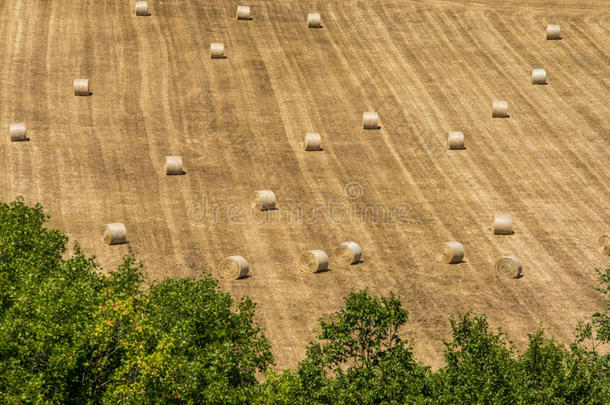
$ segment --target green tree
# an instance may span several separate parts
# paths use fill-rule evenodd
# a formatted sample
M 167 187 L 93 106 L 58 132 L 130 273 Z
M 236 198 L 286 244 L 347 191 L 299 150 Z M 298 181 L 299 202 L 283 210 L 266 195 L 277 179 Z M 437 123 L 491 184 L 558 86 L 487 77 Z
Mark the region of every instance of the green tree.
M 269 343 L 253 320 L 255 305 L 250 299 L 243 299 L 233 311 L 233 301 L 229 294 L 220 292 L 216 281 L 210 278 L 200 280 L 182 279 L 173 280 L 169 279 L 154 285 L 147 291 L 145 303 L 134 328 L 135 337 L 130 337 L 122 366 L 117 369 L 116 379 L 111 385 L 105 398 L 110 403 L 162 403 L 177 402 L 200 403 L 243 403 L 251 401 L 257 381 L 255 375 L 257 371 L 264 371 L 272 361 Z
M 469 313 L 451 319 L 452 339 L 445 342 L 445 366 L 433 372 L 417 363 L 410 348 L 399 337 L 399 329 L 407 320 L 407 314 L 396 297 L 371 297 L 365 289 L 346 296 L 344 307 L 328 319 L 320 321 L 321 331 L 316 340 L 308 345 L 307 356 L 299 365 L 296 372 L 287 370 L 281 373 L 268 373 L 266 382 L 261 385 L 257 399 L 260 404 L 276 403 L 281 404 L 376 404 L 431 403 L 460 404 L 464 403 L 497 404 L 608 404 L 610 382 L 607 364 L 602 356 L 598 356 L 576 344 L 566 347 L 546 337 L 541 329 L 530 335 L 528 348 L 520 353 L 501 331 L 492 331 L 484 315 L 473 316 Z
M 300 376 L 296 371 L 290 370 L 283 370 L 281 373 L 270 371 L 266 373 L 265 382 L 258 387 L 258 391 L 254 403 L 262 405 L 273 404 L 287 405 L 308 403 L 304 388 Z
M 279 392 L 285 397 L 295 394 L 299 387 L 298 396 L 280 402 L 351 404 L 376 403 L 399 403 L 423 400 L 427 389 L 426 376 L 429 370 L 416 362 L 411 348 L 399 336 L 400 327 L 407 322 L 407 312 L 403 309 L 399 298 L 393 295 L 386 297 L 374 297 L 368 294 L 367 289 L 347 295 L 344 308 L 335 313 L 327 320 L 320 320 L 321 332 L 318 337 L 319 341 L 310 343 L 307 349 L 307 358 L 301 362 L 297 370 L 299 383 L 292 373 L 285 374 L 271 381 L 285 384 Z
M 435 388 L 435 396 L 440 403 L 487 403 L 506 404 L 515 402 L 513 387 L 516 382 L 517 363 L 514 357 L 516 350 L 501 331 L 497 332 L 490 331 L 486 317 L 482 315 L 474 317 L 469 313 L 450 320 L 454 340 L 445 343 L 445 358 L 447 365 L 435 373 L 433 377 Z
M 216 281 L 206 276 L 199 280 L 188 279 L 168 280 L 146 287 L 141 266 L 130 254 L 117 269 L 104 275 L 93 258 L 86 257 L 76 244 L 72 254 L 65 258 L 68 239 L 60 232 L 44 227 L 48 219 L 39 204 L 31 208 L 19 199 L 9 204 L 0 203 L 0 403 L 157 403 L 161 402 L 190 403 L 241 403 L 251 400 L 256 382 L 255 373 L 266 369 L 272 362 L 268 341 L 253 320 L 255 305 L 246 297 L 235 307 L 229 294 L 219 291 Z
M 551 339 L 545 338 L 541 329 L 537 333 L 530 335 L 528 348 L 519 356 L 518 365 L 519 370 L 517 378 L 516 392 L 515 397 L 519 399 L 520 403 L 589 404 L 603 404 L 608 403 L 608 387 L 610 383 L 607 372 L 603 371 L 603 365 L 595 356 L 575 344 L 567 348 Z
M 308 345 L 306 358 L 295 369 L 275 373 L 268 369 L 273 362 L 268 341 L 254 320 L 255 304 L 247 297 L 235 303 L 228 293 L 220 291 L 217 281 L 204 274 L 200 279 L 170 279 L 148 284 L 143 276 L 142 265 L 130 253 L 116 270 L 104 273 L 92 258 L 84 255 L 78 245 L 67 255 L 67 236 L 44 226 L 48 219 L 40 205 L 28 206 L 19 198 L 9 204 L 0 203 L 0 403 L 89 403 L 118 403 L 141 404 L 164 403 L 351 404 L 456 403 L 531 404 L 607 404 L 610 397 L 610 355 L 602 349 L 609 341 L 609 307 L 580 325 L 575 343 L 567 347 L 545 337 L 542 329 L 530 335 L 527 349 L 519 353 L 501 331 L 491 331 L 485 316 L 468 314 L 451 319 L 452 340 L 444 342 L 446 366 L 434 372 L 417 362 L 409 344 L 401 339 L 400 329 L 409 319 L 397 296 L 376 297 L 363 290 L 347 295 L 343 308 L 321 321 L 317 339 Z M 610 268 L 600 274 L 599 291 L 607 297 L 610 293 Z M 266 374 L 266 381 L 260 385 L 256 376 Z
M 99 298 L 104 286 L 103 280 L 97 273 L 98 269 L 93 260 L 85 257 L 76 245 L 71 257 L 63 260 L 62 256 L 66 251 L 67 238 L 57 231 L 44 228 L 44 224 L 47 220 L 40 205 L 28 207 L 19 199 L 9 204 L 0 204 L 0 290 L 2 305 L 0 312 L 0 391 L 7 402 L 33 401 L 40 402 L 69 402 L 73 396 L 68 394 L 78 383 L 78 378 L 84 366 L 83 340 L 87 335 L 86 331 L 91 321 L 93 310 L 100 302 Z

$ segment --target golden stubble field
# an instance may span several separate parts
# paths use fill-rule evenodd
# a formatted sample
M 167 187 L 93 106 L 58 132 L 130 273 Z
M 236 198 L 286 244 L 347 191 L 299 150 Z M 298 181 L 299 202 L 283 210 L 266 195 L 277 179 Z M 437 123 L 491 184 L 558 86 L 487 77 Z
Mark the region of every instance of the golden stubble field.
M 101 228 L 107 222 L 124 222 L 132 248 L 152 278 L 195 276 L 205 266 L 214 273 L 223 256 L 239 254 L 250 260 L 252 278 L 221 281 L 221 285 L 237 297 L 249 294 L 258 304 L 258 318 L 271 341 L 278 366 L 294 366 L 302 357 L 319 318 L 337 310 L 348 291 L 369 287 L 374 294 L 397 293 L 411 314 L 405 333 L 420 359 L 436 366 L 442 364 L 442 339 L 449 334 L 448 316 L 469 310 L 486 313 L 494 327 L 501 327 L 520 345 L 539 324 L 562 341 L 570 341 L 577 322 L 604 305 L 594 288 L 595 268 L 610 264 L 597 250 L 596 240 L 610 229 L 610 135 L 608 97 L 610 93 L 610 4 L 606 1 L 343 1 L 251 0 L 253 21 L 235 20 L 236 3 L 223 0 L 149 0 L 151 17 L 136 17 L 132 0 L 3 0 L 0 6 L 0 198 L 5 201 L 22 194 L 28 203 L 42 202 L 54 226 L 69 235 L 108 270 L 119 263 L 128 246 L 105 246 Z M 340 241 L 357 241 L 364 250 L 364 262 L 316 275 L 296 272 L 298 256 L 310 249 L 332 250 Z M 464 262 L 453 265 L 436 263 L 435 257 L 442 242 L 460 240 L 466 251 Z M 249 209 L 253 191 L 268 188 L 276 193 L 280 210 L 264 213 Z M 494 261 L 506 254 L 520 258 L 524 277 L 513 280 L 494 273 Z M 490 228 L 495 212 L 511 213 L 515 235 L 495 236 Z M 166 155 L 182 155 L 185 176 L 166 176 L 162 170 Z M 30 142 L 9 142 L 8 127 L 12 122 L 26 122 Z M 446 140 L 449 129 L 465 132 L 466 150 L 447 151 Z M 321 133 L 323 152 L 305 152 L 301 145 L 306 132 Z M 509 101 L 510 119 L 491 119 L 491 104 L 494 99 Z M 89 77 L 93 96 L 75 98 L 71 80 Z M 381 130 L 363 131 L 362 112 L 379 111 Z M 549 85 L 535 87 L 529 82 L 532 68 L 546 68 Z M 210 60 L 208 50 L 212 41 L 225 43 L 228 59 Z M 562 41 L 546 41 L 544 29 L 548 23 L 561 24 Z M 308 12 L 321 12 L 323 29 L 306 29 Z

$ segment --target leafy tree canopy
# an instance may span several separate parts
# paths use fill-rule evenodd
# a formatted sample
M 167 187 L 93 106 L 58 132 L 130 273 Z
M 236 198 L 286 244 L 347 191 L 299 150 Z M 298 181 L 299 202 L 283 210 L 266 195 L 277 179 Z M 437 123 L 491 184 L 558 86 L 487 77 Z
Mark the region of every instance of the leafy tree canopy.
M 307 348 L 307 354 L 295 370 L 269 371 L 273 362 L 268 341 L 254 320 L 255 304 L 247 297 L 235 303 L 229 294 L 220 291 L 216 280 L 204 274 L 200 279 L 169 279 L 154 283 L 145 281 L 141 264 L 130 254 L 116 270 L 104 273 L 92 258 L 86 256 L 76 244 L 69 255 L 66 236 L 45 226 L 48 219 L 40 205 L 28 206 L 20 198 L 8 204 L 0 203 L 0 403 L 155 404 L 159 403 L 220 404 L 438 404 L 610 404 L 610 356 L 605 349 L 610 341 L 609 307 L 580 324 L 575 341 L 568 348 L 545 336 L 542 328 L 529 336 L 529 346 L 521 353 L 501 331 L 492 329 L 484 315 L 463 314 L 450 319 L 452 338 L 444 342 L 445 366 L 435 371 L 417 361 L 401 330 L 409 319 L 398 296 L 372 296 L 366 289 L 348 294 L 341 309 L 320 321 L 320 332 Z M 598 290 L 610 300 L 610 268 L 600 272 Z
M 199 403 L 242 403 L 250 401 L 256 381 L 254 373 L 266 370 L 272 362 L 269 343 L 253 320 L 255 305 L 250 299 L 244 299 L 235 306 L 229 294 L 220 291 L 216 281 L 206 276 L 199 280 L 190 279 L 166 280 L 145 286 L 141 265 L 131 256 L 127 256 L 120 268 L 105 275 L 92 258 L 85 257 L 77 244 L 72 254 L 65 259 L 67 238 L 59 232 L 44 227 L 47 219 L 40 205 L 29 207 L 20 199 L 8 204 L 0 203 L 0 403 L 161 403 L 176 402 Z

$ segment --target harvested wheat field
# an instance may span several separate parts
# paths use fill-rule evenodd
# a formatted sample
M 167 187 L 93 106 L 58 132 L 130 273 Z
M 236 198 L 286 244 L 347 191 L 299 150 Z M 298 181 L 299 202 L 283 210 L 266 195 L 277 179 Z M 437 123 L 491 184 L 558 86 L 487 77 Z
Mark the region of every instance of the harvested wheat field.
M 277 367 L 293 366 L 302 358 L 318 319 L 338 309 L 348 291 L 369 287 L 374 294 L 397 293 L 411 313 L 406 335 L 420 359 L 438 367 L 442 361 L 441 339 L 450 335 L 448 316 L 457 312 L 487 313 L 493 327 L 502 327 L 518 345 L 540 324 L 561 341 L 571 341 L 576 323 L 604 305 L 594 288 L 596 267 L 607 266 L 610 258 L 601 254 L 597 239 L 610 231 L 610 106 L 610 3 L 604 0 L 503 1 L 411 0 L 249 1 L 251 20 L 237 20 L 235 2 L 224 0 L 148 0 L 148 16 L 136 16 L 134 0 L 2 0 L 0 10 L 0 198 L 6 201 L 22 194 L 28 203 L 40 201 L 51 216 L 51 225 L 68 234 L 107 269 L 115 267 L 131 246 L 152 278 L 196 276 L 204 266 L 219 277 L 218 263 L 228 256 L 243 256 L 249 264 L 248 278 L 222 278 L 221 285 L 236 296 L 249 295 L 258 303 L 258 317 L 272 343 Z M 347 239 L 362 247 L 361 263 L 335 268 L 317 274 L 297 271 L 299 257 L 309 250 L 331 251 Z M 460 241 L 466 254 L 459 264 L 445 264 L 435 260 L 439 249 L 449 240 Z M 101 230 L 108 223 L 123 223 L 128 231 L 128 244 L 106 245 Z M 493 270 L 501 256 L 519 257 L 523 277 L 513 279 Z M 253 209 L 253 191 L 272 190 L 277 197 L 276 210 Z M 497 212 L 511 214 L 514 235 L 496 235 L 490 227 Z M 166 176 L 165 156 L 181 156 L 185 163 L 184 176 Z M 447 150 L 447 131 L 462 131 L 468 136 L 465 150 Z M 323 151 L 313 153 L 303 150 L 305 133 L 322 133 Z M 10 142 L 10 123 L 25 123 L 29 142 Z M 508 118 L 491 118 L 492 101 L 505 100 L 510 108 Z M 363 112 L 378 112 L 380 129 L 363 130 Z M 89 78 L 89 97 L 76 97 L 72 80 Z M 224 43 L 226 58 L 210 59 L 211 43 Z M 532 69 L 545 69 L 547 85 L 532 85 Z M 561 40 L 546 40 L 546 26 L 561 25 Z M 309 13 L 320 13 L 322 28 L 307 28 Z

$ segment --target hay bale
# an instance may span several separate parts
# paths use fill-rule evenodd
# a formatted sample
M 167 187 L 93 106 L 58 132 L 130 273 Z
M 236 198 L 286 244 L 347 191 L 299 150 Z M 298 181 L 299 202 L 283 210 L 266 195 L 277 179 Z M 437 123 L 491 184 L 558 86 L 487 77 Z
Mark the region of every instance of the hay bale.
M 610 232 L 609 234 L 603 235 L 598 241 L 599 249 L 603 256 L 610 256 Z
M 269 190 L 259 190 L 255 192 L 254 198 L 255 200 L 254 204 L 258 207 L 263 211 L 276 209 L 276 197 L 273 191 Z
M 304 144 L 305 151 L 317 151 L 321 150 L 321 137 L 319 133 L 306 133 Z
M 504 256 L 498 260 L 495 264 L 495 271 L 504 275 L 511 278 L 519 278 L 521 274 L 522 270 L 522 266 L 520 262 L 516 257 L 512 256 Z
M 362 251 L 360 247 L 357 243 L 349 241 L 350 242 L 344 242 L 334 250 L 333 255 L 333 261 L 338 264 L 345 265 L 357 264 L 360 260 L 362 255 Z
M 211 43 L 210 48 L 210 55 L 211 59 L 221 59 L 226 57 L 225 52 L 225 48 L 223 43 Z
M 104 236 L 104 240 L 106 244 L 111 245 L 121 244 L 126 243 L 126 230 L 125 226 L 121 223 L 110 223 L 105 226 Z
M 321 17 L 319 13 L 310 13 L 309 15 L 308 13 L 307 24 L 308 28 L 321 28 L 322 26 L 321 21 Z
M 461 243 L 455 241 L 451 241 L 444 244 L 442 248 L 437 257 L 437 261 L 444 263 L 452 264 L 461 262 L 464 256 L 464 249 Z
M 492 104 L 492 117 L 495 118 L 505 118 L 509 116 L 508 113 L 508 105 L 507 101 L 498 101 L 494 100 Z
M 249 264 L 246 259 L 241 256 L 229 256 L 221 261 L 220 268 L 221 278 L 226 279 L 239 279 L 243 278 L 247 276 L 249 272 Z
M 460 131 L 449 131 L 448 138 L 447 142 L 449 151 L 450 150 L 458 150 L 465 149 L 464 144 L 464 134 Z
M 558 25 L 552 24 L 548 24 L 546 30 L 546 36 L 547 40 L 557 40 L 561 39 L 560 32 L 560 26 Z
M 89 79 L 74 79 L 73 84 L 75 96 L 88 96 L 90 95 L 89 84 Z
M 166 156 L 165 169 L 166 175 L 180 175 L 184 174 L 183 168 L 182 157 L 180 156 Z
M 148 3 L 145 1 L 137 1 L 135 4 L 135 8 L 136 16 L 148 16 L 149 14 L 148 7 Z
M 380 128 L 379 123 L 379 116 L 377 112 L 364 112 L 363 115 L 363 128 L 366 129 L 378 129 Z
M 547 82 L 547 77 L 545 69 L 533 69 L 532 72 L 532 76 L 531 81 L 532 79 L 532 84 L 546 84 Z
M 493 224 L 494 234 L 499 235 L 511 235 L 514 233 L 512 227 L 512 219 L 510 214 L 506 213 L 498 213 L 494 215 L 494 220 Z
M 241 6 L 241 5 L 237 7 L 236 16 L 237 20 L 251 20 L 251 8 L 248 6 Z
M 303 254 L 300 258 L 298 262 L 298 267 L 299 271 L 304 272 L 314 273 L 326 270 L 328 269 L 329 259 L 327 255 L 324 251 L 318 250 L 313 250 Z
M 14 142 L 19 141 L 26 141 L 27 139 L 27 135 L 25 123 L 13 123 L 9 125 L 10 140 Z

